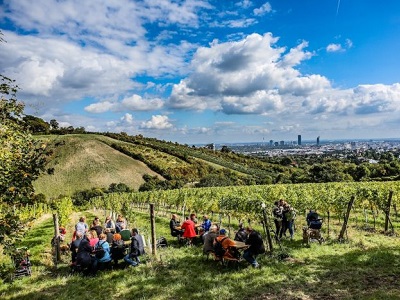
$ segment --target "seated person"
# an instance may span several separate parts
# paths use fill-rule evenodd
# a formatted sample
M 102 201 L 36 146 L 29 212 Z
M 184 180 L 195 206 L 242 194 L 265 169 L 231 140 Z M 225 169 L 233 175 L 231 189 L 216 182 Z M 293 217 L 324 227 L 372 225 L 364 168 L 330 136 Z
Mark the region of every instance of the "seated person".
M 125 255 L 125 247 L 124 242 L 121 237 L 121 235 L 116 233 L 113 236 L 111 247 L 111 256 L 114 262 L 114 265 L 117 266 L 118 264 L 118 260 L 123 259 Z
M 106 228 L 105 227 L 104 232 L 106 235 L 106 239 L 109 244 L 112 244 L 114 236 L 114 235 L 111 230 L 110 228 Z
M 80 244 L 82 240 L 82 234 L 83 233 L 80 232 L 76 233 L 76 238 L 70 245 L 71 256 L 71 260 L 72 264 L 75 264 L 76 262 L 78 249 Z
M 204 232 L 208 232 L 212 224 L 211 220 L 209 219 L 207 215 L 204 215 L 203 218 L 203 224 L 202 222 L 201 226 L 204 230 Z
M 100 234 L 98 243 L 96 244 L 95 248 L 99 248 L 100 247 L 104 250 L 100 256 L 96 254 L 97 265 L 99 269 L 103 269 L 107 267 L 111 261 L 110 248 L 110 247 L 107 241 L 106 240 L 106 236 L 103 232 L 102 234 Z
M 213 242 L 217 236 L 217 227 L 216 225 L 212 225 L 209 230 L 208 232 L 203 235 L 204 239 L 203 249 L 203 253 L 205 254 L 209 253 L 214 252 Z
M 99 241 L 98 236 L 95 230 L 91 230 L 85 234 L 88 239 L 91 247 L 94 248 L 94 247 L 97 243 Z
M 122 227 L 126 228 L 127 226 L 126 220 L 124 219 L 122 215 L 118 215 L 115 224 L 116 233 L 118 233 L 123 229 Z
M 80 266 L 86 276 L 90 274 L 95 275 L 97 270 L 97 261 L 95 257 L 91 255 L 93 251 L 93 247 L 91 247 L 88 238 L 84 237 L 86 238 L 83 238 L 79 245 L 77 252 L 76 260 L 76 264 Z
M 234 240 L 236 241 L 245 242 L 247 238 L 247 233 L 243 225 L 243 223 L 240 223 L 239 226 L 239 228 L 235 235 L 235 236 Z
M 184 231 L 180 229 L 180 223 L 177 219 L 177 215 L 176 214 L 172 214 L 169 226 L 170 226 L 171 234 L 174 237 L 178 237 L 182 236 L 183 232 Z
M 231 258 L 238 258 L 238 252 L 236 248 L 236 243 L 227 236 L 226 235 L 227 233 L 225 229 L 221 229 L 218 236 L 214 239 L 213 245 L 215 254 L 218 258 L 226 257 Z M 221 251 L 219 244 L 222 246 L 223 251 Z
M 115 224 L 111 217 L 112 216 L 107 216 L 103 227 L 107 229 L 110 229 L 108 230 L 112 233 L 115 233 Z
M 322 222 L 320 218 L 319 217 L 318 213 L 314 210 L 310 210 L 306 217 L 307 225 L 312 229 L 321 229 L 322 225 Z
M 97 219 L 95 219 L 92 224 L 92 228 L 91 226 L 90 230 L 95 230 L 97 234 L 98 237 L 103 231 L 103 227 L 100 225 L 100 221 Z
M 182 224 L 181 229 L 184 230 L 183 234 L 182 236 L 190 240 L 190 244 L 192 244 L 193 239 L 196 237 L 195 224 L 192 220 L 187 217 L 184 223 Z
M 131 234 L 130 230 L 125 228 L 125 224 L 121 224 L 121 230 L 119 231 L 119 235 L 120 234 L 123 241 L 129 241 L 131 238 Z
M 132 230 L 132 235 L 131 242 L 130 253 L 128 254 L 124 257 L 124 261 L 133 267 L 137 267 L 140 262 L 139 256 L 143 255 L 145 253 L 144 249 L 144 245 L 142 236 L 137 232 L 139 231 L 135 228 L 133 229 Z

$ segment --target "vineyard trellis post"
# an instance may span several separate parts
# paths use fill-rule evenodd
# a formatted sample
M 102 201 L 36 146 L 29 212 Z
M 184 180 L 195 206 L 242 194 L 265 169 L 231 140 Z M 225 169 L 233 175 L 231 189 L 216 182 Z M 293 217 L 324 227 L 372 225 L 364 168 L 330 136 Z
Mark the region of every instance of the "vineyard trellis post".
M 59 229 L 58 218 L 58 214 L 56 213 L 53 214 L 54 232 L 53 244 L 55 251 L 55 255 L 54 260 L 56 267 L 58 262 L 59 261 L 61 256 L 60 247 Z
M 266 212 L 266 204 L 263 202 L 261 205 L 262 209 L 263 217 L 264 224 L 267 237 L 268 244 L 270 252 L 271 253 L 273 252 L 273 248 L 271 236 Z
M 150 205 L 150 211 L 151 229 L 151 238 L 152 250 L 152 254 L 155 258 L 156 256 L 156 240 L 155 223 L 155 218 L 154 205 L 152 202 Z
M 355 196 L 353 195 L 348 203 L 348 205 L 346 213 L 344 217 L 344 220 L 343 225 L 338 238 L 339 241 L 343 241 L 344 239 L 344 235 L 347 229 L 347 225 L 349 218 L 350 213 L 355 199 Z
M 390 212 L 392 201 L 393 192 L 391 189 L 389 193 L 387 205 L 385 209 L 385 226 L 384 231 L 387 232 L 388 230 L 389 223 L 390 219 Z M 393 230 L 393 225 L 392 227 L 392 232 Z

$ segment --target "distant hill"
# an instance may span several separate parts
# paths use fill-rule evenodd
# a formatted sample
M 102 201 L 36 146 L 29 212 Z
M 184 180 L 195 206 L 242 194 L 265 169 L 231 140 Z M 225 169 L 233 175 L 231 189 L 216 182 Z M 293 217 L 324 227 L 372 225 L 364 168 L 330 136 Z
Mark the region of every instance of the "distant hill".
M 61 194 L 70 195 L 74 192 L 87 189 L 94 187 L 101 187 L 108 188 L 111 183 L 124 183 L 128 186 L 137 190 L 140 185 L 144 183 L 143 174 L 156 175 L 161 178 L 158 174 L 150 169 L 147 165 L 120 152 L 112 148 L 109 144 L 117 141 L 107 137 L 99 135 L 83 134 L 82 135 L 74 134 L 75 135 L 45 136 L 38 137 L 49 142 L 49 147 L 53 150 L 53 154 L 47 166 L 50 169 L 54 168 L 54 175 L 43 174 L 34 183 L 36 193 L 43 193 L 48 198 L 54 198 Z

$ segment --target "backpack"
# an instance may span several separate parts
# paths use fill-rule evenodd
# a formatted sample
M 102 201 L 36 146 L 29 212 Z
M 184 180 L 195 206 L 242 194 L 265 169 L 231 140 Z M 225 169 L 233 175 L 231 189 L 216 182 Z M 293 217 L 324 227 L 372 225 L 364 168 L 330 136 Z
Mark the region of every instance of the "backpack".
M 105 242 L 104 240 L 104 242 L 100 244 L 100 242 L 97 243 L 95 247 L 95 257 L 98 259 L 102 259 L 104 257 L 105 253 L 105 251 L 103 247 L 102 246 Z
M 217 257 L 223 257 L 224 253 L 225 255 L 226 250 L 223 248 L 222 243 L 228 237 L 225 237 L 220 240 L 220 241 L 215 238 L 214 241 L 213 248 L 214 252 Z
M 157 241 L 156 245 L 158 249 L 159 248 L 163 248 L 168 246 L 168 245 L 167 241 L 165 237 L 160 237 Z

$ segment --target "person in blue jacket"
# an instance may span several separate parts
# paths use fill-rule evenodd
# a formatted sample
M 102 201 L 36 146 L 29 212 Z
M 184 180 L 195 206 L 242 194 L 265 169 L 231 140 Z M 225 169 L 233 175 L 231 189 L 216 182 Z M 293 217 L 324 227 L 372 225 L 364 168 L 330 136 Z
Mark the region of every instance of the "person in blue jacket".
M 109 243 L 107 242 L 106 238 L 107 238 L 106 234 L 102 233 L 99 237 L 99 240 L 95 247 L 97 249 L 101 247 L 104 251 L 103 255 L 100 258 L 97 254 L 96 256 L 97 262 L 97 268 L 100 270 L 107 268 L 109 265 L 110 267 L 111 257 L 110 252 L 111 252 Z

